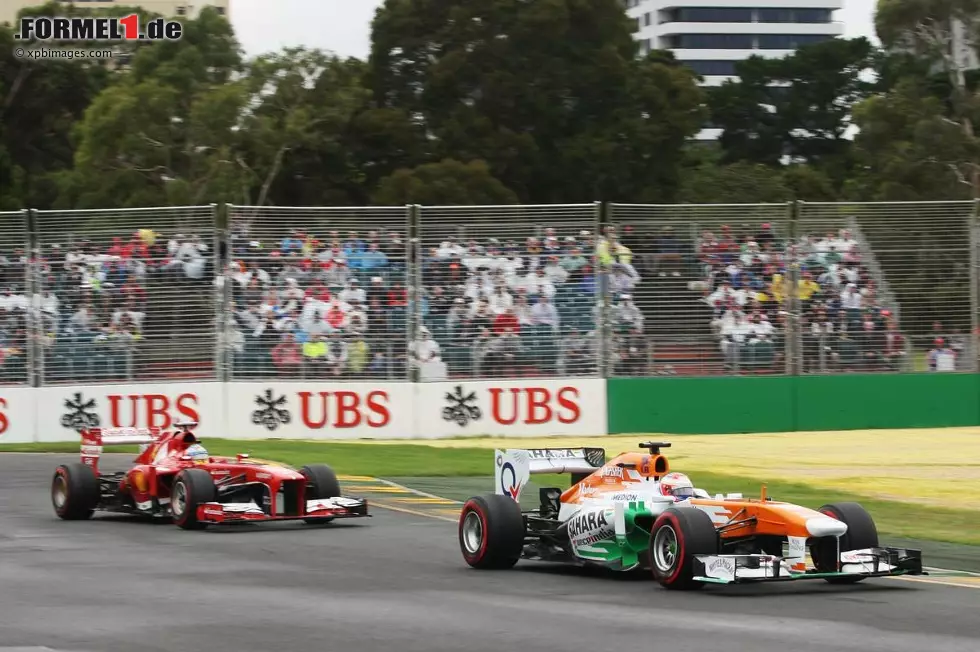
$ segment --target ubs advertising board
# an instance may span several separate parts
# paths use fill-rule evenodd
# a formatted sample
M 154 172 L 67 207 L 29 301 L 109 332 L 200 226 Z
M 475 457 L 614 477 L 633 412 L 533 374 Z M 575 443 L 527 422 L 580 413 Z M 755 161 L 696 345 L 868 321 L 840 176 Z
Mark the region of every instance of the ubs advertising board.
M 604 379 L 528 379 L 501 381 L 419 383 L 415 385 L 418 396 L 416 407 L 417 436 L 431 438 L 483 435 L 503 436 L 600 435 L 607 433 L 606 395 Z
M 227 384 L 226 417 L 228 438 L 265 439 L 269 438 L 333 440 L 361 438 L 413 438 L 414 396 L 411 383 L 344 383 L 298 382 L 242 383 L 236 382 Z
M 176 423 L 189 420 L 198 422 L 202 436 L 222 436 L 224 430 L 223 399 L 223 387 L 221 382 L 202 382 L 198 383 L 174 383 L 51 387 L 33 390 L 36 394 L 36 441 L 45 442 L 70 441 L 78 440 L 80 431 L 87 428 L 156 427 L 169 430 Z

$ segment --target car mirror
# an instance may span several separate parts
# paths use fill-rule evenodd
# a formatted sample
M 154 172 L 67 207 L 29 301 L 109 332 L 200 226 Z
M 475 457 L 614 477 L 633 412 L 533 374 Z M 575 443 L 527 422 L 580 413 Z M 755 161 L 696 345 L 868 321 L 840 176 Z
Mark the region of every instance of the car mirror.
M 240 461 L 245 459 L 249 459 L 250 455 L 246 453 L 239 453 L 236 458 Z

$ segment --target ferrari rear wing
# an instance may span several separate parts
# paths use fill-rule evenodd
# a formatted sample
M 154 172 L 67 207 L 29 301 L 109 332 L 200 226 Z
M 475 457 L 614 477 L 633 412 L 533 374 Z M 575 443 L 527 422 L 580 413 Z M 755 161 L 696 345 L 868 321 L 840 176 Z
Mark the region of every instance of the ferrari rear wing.
M 601 448 L 546 448 L 544 449 L 517 449 L 495 450 L 495 493 L 509 496 L 517 501 L 532 474 L 558 474 L 571 473 L 575 482 L 582 478 L 575 477 L 590 474 L 602 467 L 605 462 L 605 450 Z
M 161 429 L 157 427 L 149 428 L 97 428 L 82 430 L 81 435 L 81 462 L 91 467 L 98 474 L 98 460 L 105 445 L 141 445 L 141 452 L 148 445 L 159 439 L 162 433 Z

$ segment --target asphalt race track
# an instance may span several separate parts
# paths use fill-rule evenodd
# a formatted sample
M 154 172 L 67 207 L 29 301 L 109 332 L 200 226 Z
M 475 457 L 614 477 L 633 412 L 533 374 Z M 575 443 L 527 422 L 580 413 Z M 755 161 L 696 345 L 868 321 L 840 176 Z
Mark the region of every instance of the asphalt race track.
M 692 594 L 668 593 L 642 575 L 626 578 L 523 562 L 511 571 L 483 572 L 468 568 L 459 553 L 453 522 L 377 508 L 375 518 L 317 527 L 300 524 L 273 524 L 185 532 L 168 523 L 153 524 L 122 517 L 100 515 L 86 522 L 62 522 L 55 517 L 49 499 L 49 481 L 57 462 L 78 457 L 0 454 L 0 652 L 35 650 L 113 652 L 240 651 L 477 652 L 625 649 L 706 652 L 720 648 L 762 652 L 850 651 L 980 651 L 980 590 L 885 578 L 843 588 L 816 582 L 744 587 L 714 587 Z

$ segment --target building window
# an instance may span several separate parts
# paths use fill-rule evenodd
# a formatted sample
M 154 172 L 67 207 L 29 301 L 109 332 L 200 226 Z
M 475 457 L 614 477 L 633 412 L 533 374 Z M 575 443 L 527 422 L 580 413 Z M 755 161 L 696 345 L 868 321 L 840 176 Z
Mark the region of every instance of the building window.
M 806 8 L 795 9 L 779 8 L 759 8 L 683 7 L 671 9 L 661 12 L 660 23 L 683 22 L 726 23 L 831 23 L 831 9 Z
M 187 12 L 187 10 L 186 6 L 181 5 L 176 7 L 175 12 L 177 16 L 185 16 Z
M 756 10 L 759 13 L 757 19 L 759 23 L 805 23 L 810 24 L 831 23 L 831 10 L 818 8 L 798 8 L 794 9 L 780 8 L 761 8 Z
M 689 61 L 681 61 L 682 64 L 690 68 L 699 75 L 706 76 L 732 76 L 736 75 L 735 69 L 736 61 L 728 60 L 691 60 Z
M 800 47 L 830 40 L 833 37 L 829 35 L 811 34 L 800 35 L 788 34 L 767 34 L 758 36 L 758 48 L 766 50 L 794 50 Z
M 648 12 L 644 14 L 644 26 L 650 26 L 651 24 L 651 14 Z
M 215 7 L 217 13 L 220 15 L 224 16 L 226 12 L 225 8 L 223 7 Z
M 686 7 L 674 9 L 666 12 L 668 19 L 664 22 L 672 22 L 735 23 L 750 23 L 753 19 L 753 10 L 749 8 L 742 8 Z
M 673 36 L 668 39 L 668 47 L 672 49 L 753 49 L 753 35 L 747 34 L 682 34 Z

